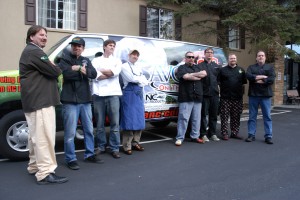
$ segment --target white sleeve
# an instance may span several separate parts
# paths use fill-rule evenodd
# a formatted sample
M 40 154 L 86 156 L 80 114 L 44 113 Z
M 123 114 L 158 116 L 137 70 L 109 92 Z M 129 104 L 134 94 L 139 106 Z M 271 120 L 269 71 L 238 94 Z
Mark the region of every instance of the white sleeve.
M 119 75 L 122 69 L 122 64 L 121 60 L 117 59 L 116 58 L 116 63 L 114 67 L 112 68 L 111 69 L 111 70 L 114 75 L 114 77 Z
M 95 68 L 97 72 L 97 77 L 93 80 L 98 81 L 99 81 L 98 78 L 103 74 L 98 70 L 99 68 L 99 58 L 94 58 L 91 63 L 92 63 L 93 67 Z

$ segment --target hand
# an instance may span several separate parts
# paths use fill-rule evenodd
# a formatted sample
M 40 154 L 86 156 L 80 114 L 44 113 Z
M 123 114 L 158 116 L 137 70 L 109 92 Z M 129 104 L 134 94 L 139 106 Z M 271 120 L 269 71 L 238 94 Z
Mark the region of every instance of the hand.
M 73 65 L 72 68 L 73 71 L 79 71 L 80 67 L 80 65 Z
M 257 75 L 256 78 L 256 80 L 259 80 L 268 78 L 268 76 L 262 75 Z
M 84 66 L 82 67 L 81 68 L 81 73 L 86 75 L 86 67 Z

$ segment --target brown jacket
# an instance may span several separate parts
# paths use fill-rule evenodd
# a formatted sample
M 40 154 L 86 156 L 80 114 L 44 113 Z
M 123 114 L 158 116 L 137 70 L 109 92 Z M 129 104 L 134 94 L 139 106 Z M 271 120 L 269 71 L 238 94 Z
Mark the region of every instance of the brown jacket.
M 49 60 L 47 56 L 42 49 L 35 45 L 30 42 L 25 48 L 22 53 L 19 63 L 20 82 L 21 88 L 21 99 L 24 112 L 33 112 L 40 109 L 60 104 L 58 84 L 58 78 L 61 72 L 60 68 L 52 64 Z

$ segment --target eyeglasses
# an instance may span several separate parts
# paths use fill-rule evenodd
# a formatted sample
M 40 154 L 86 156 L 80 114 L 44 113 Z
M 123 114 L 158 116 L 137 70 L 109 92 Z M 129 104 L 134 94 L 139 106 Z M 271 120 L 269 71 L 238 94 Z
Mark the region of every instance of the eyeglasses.
M 206 53 L 213 54 L 215 52 L 204 52 Z
M 190 59 L 194 59 L 194 56 L 186 56 L 186 58 Z

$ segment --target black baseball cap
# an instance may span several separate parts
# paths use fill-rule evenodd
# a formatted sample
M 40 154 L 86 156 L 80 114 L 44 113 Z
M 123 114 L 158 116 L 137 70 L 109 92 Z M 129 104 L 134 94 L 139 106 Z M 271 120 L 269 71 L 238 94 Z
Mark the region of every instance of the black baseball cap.
M 79 37 L 74 37 L 76 38 L 73 38 L 71 42 L 68 44 L 76 44 L 80 45 L 85 46 L 85 42 L 83 38 Z

